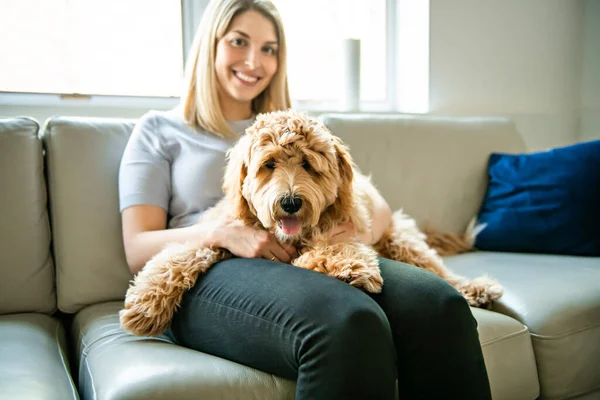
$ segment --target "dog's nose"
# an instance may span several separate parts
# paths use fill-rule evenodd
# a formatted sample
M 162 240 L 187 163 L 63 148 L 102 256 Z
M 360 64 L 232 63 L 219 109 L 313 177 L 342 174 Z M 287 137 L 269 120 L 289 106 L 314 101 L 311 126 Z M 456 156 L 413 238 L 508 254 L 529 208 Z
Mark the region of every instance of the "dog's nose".
M 298 211 L 302 206 L 302 200 L 300 197 L 296 196 L 286 196 L 281 199 L 281 208 L 286 212 L 290 214 L 292 214 Z

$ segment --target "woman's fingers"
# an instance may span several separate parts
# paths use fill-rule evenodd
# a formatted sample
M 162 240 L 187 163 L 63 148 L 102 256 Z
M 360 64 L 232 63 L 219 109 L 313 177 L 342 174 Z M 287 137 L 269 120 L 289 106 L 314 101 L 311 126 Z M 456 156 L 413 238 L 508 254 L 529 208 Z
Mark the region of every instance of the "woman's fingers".
M 348 222 L 339 225 L 334 228 L 331 235 L 330 240 L 331 244 L 337 243 L 347 238 L 354 237 L 358 234 L 352 222 Z
M 336 226 L 333 230 L 332 233 L 332 237 L 334 237 L 342 235 L 350 234 L 355 231 L 354 230 L 354 226 L 351 222 L 347 222 Z
M 290 263 L 291 260 L 299 256 L 297 249 L 293 246 L 287 245 L 283 245 L 278 242 L 274 236 L 271 242 L 265 252 L 264 258 L 285 263 Z
M 263 255 L 263 258 L 268 260 L 280 262 L 280 261 L 272 252 L 268 251 L 267 253 Z
M 279 243 L 275 241 L 271 249 L 271 251 L 277 259 L 281 262 L 288 263 L 292 260 L 290 256 L 286 251 Z
M 289 256 L 290 256 L 290 260 L 297 258 L 299 255 L 298 249 L 294 246 L 288 245 L 283 247 L 285 248 L 284 249 Z
M 252 247 L 256 249 L 262 258 L 274 261 L 280 261 L 278 262 L 288 263 L 299 255 L 297 249 L 293 246 L 280 244 L 275 236 L 264 230 L 254 230 L 253 238 L 254 238 Z

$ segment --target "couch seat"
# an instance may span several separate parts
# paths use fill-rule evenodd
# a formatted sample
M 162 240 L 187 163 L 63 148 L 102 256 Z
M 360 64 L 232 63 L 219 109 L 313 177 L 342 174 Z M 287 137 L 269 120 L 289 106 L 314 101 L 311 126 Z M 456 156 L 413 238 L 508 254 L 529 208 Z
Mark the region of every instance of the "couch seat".
M 154 338 L 136 337 L 125 332 L 121 329 L 118 318 L 118 312 L 122 307 L 123 301 L 102 303 L 86 307 L 75 316 L 72 329 L 77 348 L 75 356 L 79 367 L 79 387 L 83 398 L 108 400 L 125 399 L 131 400 L 138 399 L 150 400 L 159 399 L 246 399 L 251 400 L 294 399 L 295 383 L 241 365 L 227 360 L 184 348 L 174 344 L 165 336 Z
M 72 329 L 76 347 L 75 355 L 79 369 L 79 387 L 83 398 L 114 399 L 239 399 L 276 400 L 294 398 L 295 383 L 233 362 L 178 346 L 165 335 L 155 338 L 135 337 L 124 332 L 119 325 L 118 312 L 122 307 L 122 301 L 103 303 L 86 307 L 75 316 Z M 528 331 L 522 324 L 506 316 L 485 310 L 473 310 L 479 322 L 480 337 L 490 376 L 494 398 L 498 400 L 531 400 L 537 398 L 538 388 L 536 370 Z M 514 366 L 511 360 L 517 360 Z
M 63 325 L 56 319 L 48 315 L 32 313 L 4 315 L 0 316 L 0 399 L 9 399 L 64 400 L 69 399 L 78 399 L 78 393 L 71 379 L 66 351 L 65 331 Z
M 535 358 L 528 329 L 521 323 L 505 315 L 491 311 L 475 308 L 470 308 L 478 323 L 478 330 L 491 388 L 493 400 L 515 400 L 536 399 L 539 395 L 539 386 Z
M 531 334 L 537 364 L 542 399 L 567 399 L 581 397 L 600 398 L 600 258 L 492 252 L 475 252 L 446 258 L 447 265 L 459 273 L 472 277 L 485 273 L 498 279 L 505 286 L 505 295 L 494 307 L 494 311 L 510 316 L 527 326 Z

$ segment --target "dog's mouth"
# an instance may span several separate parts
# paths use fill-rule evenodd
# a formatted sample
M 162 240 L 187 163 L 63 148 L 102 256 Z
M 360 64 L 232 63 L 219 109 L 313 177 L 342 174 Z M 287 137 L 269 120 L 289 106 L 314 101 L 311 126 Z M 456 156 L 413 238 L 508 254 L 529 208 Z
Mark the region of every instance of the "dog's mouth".
M 278 226 L 284 234 L 289 236 L 293 236 L 297 235 L 300 231 L 302 227 L 302 221 L 300 218 L 292 216 L 287 216 L 278 221 Z

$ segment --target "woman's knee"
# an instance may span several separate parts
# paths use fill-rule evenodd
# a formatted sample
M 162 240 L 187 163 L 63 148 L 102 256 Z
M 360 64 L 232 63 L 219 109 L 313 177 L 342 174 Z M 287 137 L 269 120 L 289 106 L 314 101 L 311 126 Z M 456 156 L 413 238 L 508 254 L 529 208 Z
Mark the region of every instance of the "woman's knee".
M 443 295 L 440 300 L 440 306 L 436 311 L 436 316 L 442 328 L 449 329 L 454 329 L 457 331 L 462 331 L 466 329 L 476 329 L 477 323 L 472 313 L 471 309 L 466 300 L 457 290 L 450 286 Z
M 334 290 L 326 293 L 317 292 L 303 303 L 305 308 L 304 315 L 309 315 L 314 324 L 312 334 L 325 340 L 330 341 L 332 346 L 358 346 L 355 351 L 367 350 L 363 343 L 375 341 L 380 344 L 374 348 L 382 347 L 393 353 L 393 342 L 390 324 L 383 310 L 372 298 L 356 289 L 339 282 L 338 291 Z
M 447 282 L 438 276 L 428 271 L 409 265 L 388 260 L 384 260 L 381 264 L 384 283 L 383 295 L 379 295 L 378 303 L 383 303 L 389 318 L 397 318 L 410 321 L 414 324 L 419 324 L 429 327 L 443 326 L 450 322 L 452 326 L 458 326 L 462 324 L 469 326 L 475 324 L 469 305 L 461 294 Z
M 383 341 L 387 335 L 391 337 L 391 329 L 386 315 L 379 305 L 370 298 L 362 293 L 358 293 L 352 298 L 338 304 L 338 309 L 332 309 L 328 324 L 330 329 L 337 332 L 356 336 L 367 335 L 374 338 L 379 336 Z
M 312 315 L 297 336 L 299 345 L 297 354 L 299 373 L 298 384 L 300 388 L 313 385 L 316 380 L 324 386 L 316 392 L 305 394 L 305 398 L 364 398 L 393 399 L 396 375 L 396 353 L 390 326 L 383 310 L 367 295 L 341 282 L 337 282 L 334 290 L 327 292 L 316 292 L 309 296 L 306 302 L 306 310 L 312 310 Z
M 455 329 L 460 330 L 474 328 L 476 327 L 476 322 L 473 316 L 469 305 L 464 297 L 453 287 L 448 282 L 437 276 L 432 274 L 432 278 L 430 284 L 435 295 L 434 300 L 430 302 L 432 306 L 424 309 L 429 313 L 429 317 L 433 324 L 441 329 Z

